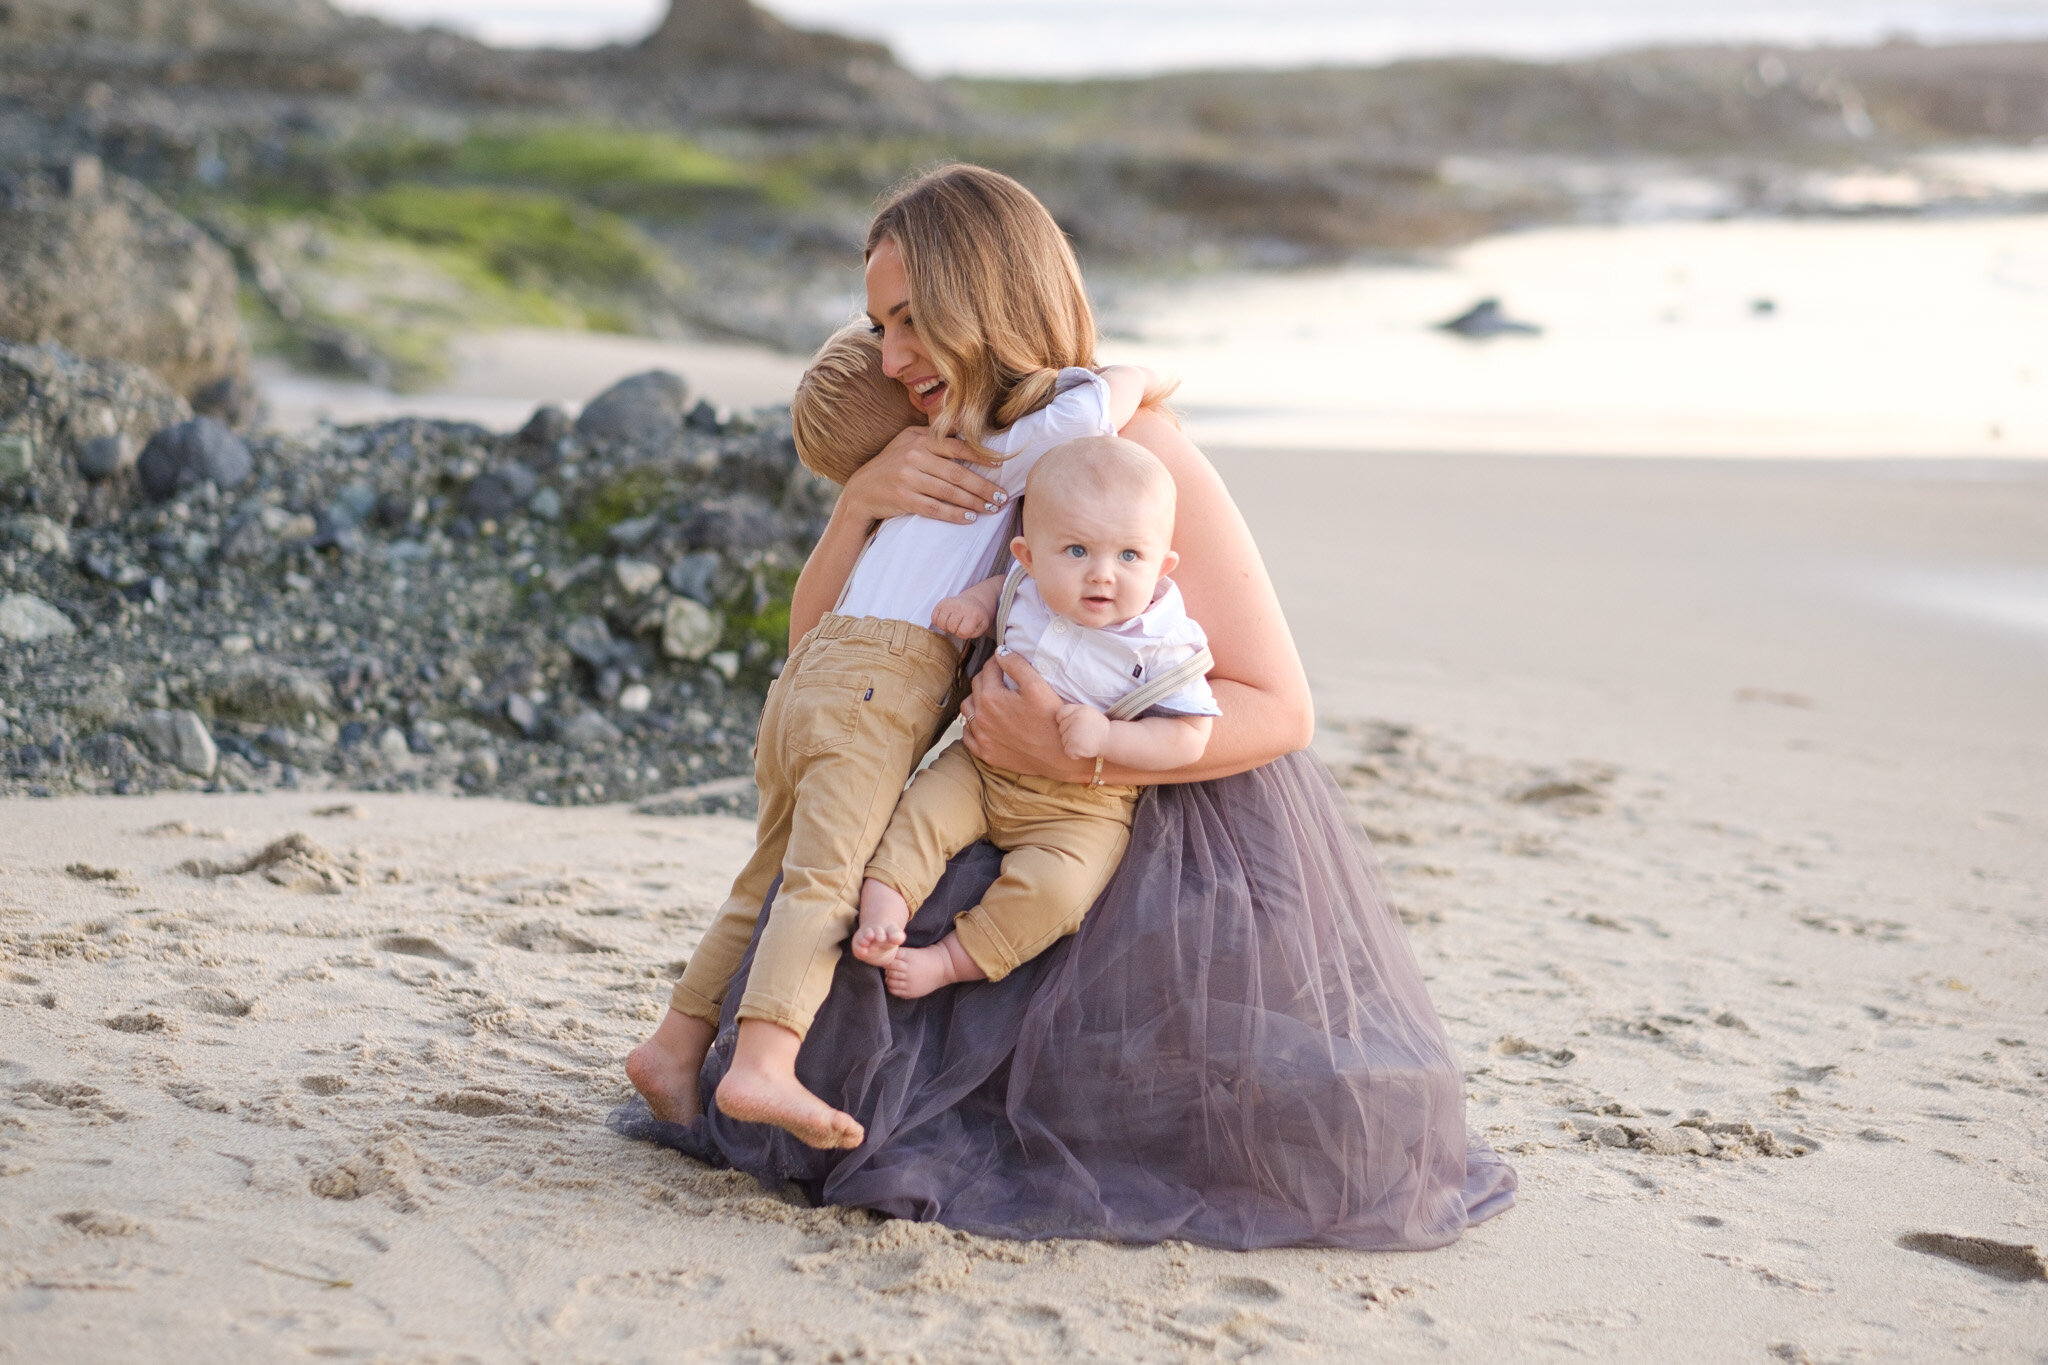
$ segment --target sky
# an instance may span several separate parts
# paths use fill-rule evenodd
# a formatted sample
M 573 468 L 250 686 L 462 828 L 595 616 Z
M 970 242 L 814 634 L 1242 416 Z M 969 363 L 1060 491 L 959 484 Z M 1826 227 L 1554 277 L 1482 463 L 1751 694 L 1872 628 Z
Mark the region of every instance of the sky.
M 1238 66 L 1290 67 L 1317 64 L 1368 64 L 1407 56 L 1474 52 L 1540 57 L 1576 55 L 1659 42 L 1767 40 L 1793 44 L 1871 42 L 1898 35 L 1939 42 L 2048 37 L 2048 0 L 1581 0 L 1031 0 L 770 0 L 766 7 L 799 26 L 830 28 L 887 41 L 904 63 L 920 73 L 1060 77 Z M 343 8 L 413 24 L 437 23 L 504 45 L 586 46 L 636 38 L 657 23 L 667 0 L 338 0 Z

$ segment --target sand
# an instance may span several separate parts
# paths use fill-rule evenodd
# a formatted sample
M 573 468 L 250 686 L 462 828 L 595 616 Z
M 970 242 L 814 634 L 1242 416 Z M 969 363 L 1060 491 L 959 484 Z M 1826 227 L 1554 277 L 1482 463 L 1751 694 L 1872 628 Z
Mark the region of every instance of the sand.
M 2048 1192 L 2048 625 L 2048 465 L 1449 459 L 1238 451 L 1217 456 L 1269 555 L 1318 690 L 1322 748 L 1373 833 L 1439 1008 L 1468 1066 L 1471 1122 L 1519 1166 L 1521 1204 L 1444 1251 L 1413 1255 L 1009 1243 L 800 1204 L 606 1132 L 601 1118 L 626 1092 L 619 1070 L 748 845 L 744 822 L 442 798 L 327 794 L 28 801 L 0 813 L 0 1359 L 271 1359 L 304 1353 L 389 1360 L 651 1360 L 1361 1358 L 2037 1359 L 2048 1332 Z

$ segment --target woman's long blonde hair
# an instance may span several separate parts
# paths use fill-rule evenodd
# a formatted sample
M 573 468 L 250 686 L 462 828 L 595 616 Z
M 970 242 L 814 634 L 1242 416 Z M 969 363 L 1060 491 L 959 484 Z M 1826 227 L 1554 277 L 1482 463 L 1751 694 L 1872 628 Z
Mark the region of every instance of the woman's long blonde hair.
M 868 258 L 885 238 L 894 242 L 904 261 L 913 322 L 948 385 L 947 399 L 931 424 L 938 433 L 956 435 L 978 449 L 986 436 L 1049 403 L 1060 368 L 1094 365 L 1097 331 L 1077 260 L 1066 237 L 1037 197 L 1012 178 L 977 166 L 956 163 L 923 173 L 895 190 L 877 213 L 866 240 Z

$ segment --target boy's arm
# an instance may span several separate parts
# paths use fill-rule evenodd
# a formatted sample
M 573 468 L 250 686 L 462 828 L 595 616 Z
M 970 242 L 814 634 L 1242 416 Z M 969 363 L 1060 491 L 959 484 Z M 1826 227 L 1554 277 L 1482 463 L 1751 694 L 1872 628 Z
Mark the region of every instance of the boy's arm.
M 1109 388 L 1108 419 L 1110 427 L 1119 430 L 1130 421 L 1141 405 L 1144 395 L 1156 378 L 1151 371 L 1143 367 L 1119 364 L 1106 367 L 1098 372 Z
M 932 619 L 933 628 L 966 640 L 977 639 L 991 630 L 1005 577 L 997 574 L 960 594 L 944 599 L 934 607 Z
M 1071 759 L 1098 758 L 1138 771 L 1170 771 L 1199 761 L 1206 748 L 1214 720 L 1211 716 L 1153 717 L 1130 721 L 1111 721 L 1100 711 L 1076 702 L 1062 707 L 1058 715 L 1064 750 Z

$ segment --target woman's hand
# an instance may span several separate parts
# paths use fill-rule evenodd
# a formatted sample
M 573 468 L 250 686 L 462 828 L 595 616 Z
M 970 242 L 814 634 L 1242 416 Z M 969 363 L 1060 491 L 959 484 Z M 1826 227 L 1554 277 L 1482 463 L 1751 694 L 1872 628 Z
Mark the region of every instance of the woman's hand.
M 975 677 L 970 695 L 962 704 L 965 744 L 972 755 L 994 766 L 1016 772 L 1074 781 L 1087 781 L 1094 771 L 1094 763 L 1071 760 L 1065 750 L 1059 716 L 1067 704 L 1020 654 L 1000 651 Z M 1005 675 L 1017 684 L 1015 692 L 1004 684 Z
M 990 468 L 997 463 L 978 459 L 959 439 L 934 435 L 926 428 L 913 426 L 907 428 L 849 478 L 841 495 L 841 504 L 871 523 L 906 513 L 963 524 L 999 509 L 1008 497 L 997 484 L 955 461 L 969 460 Z

